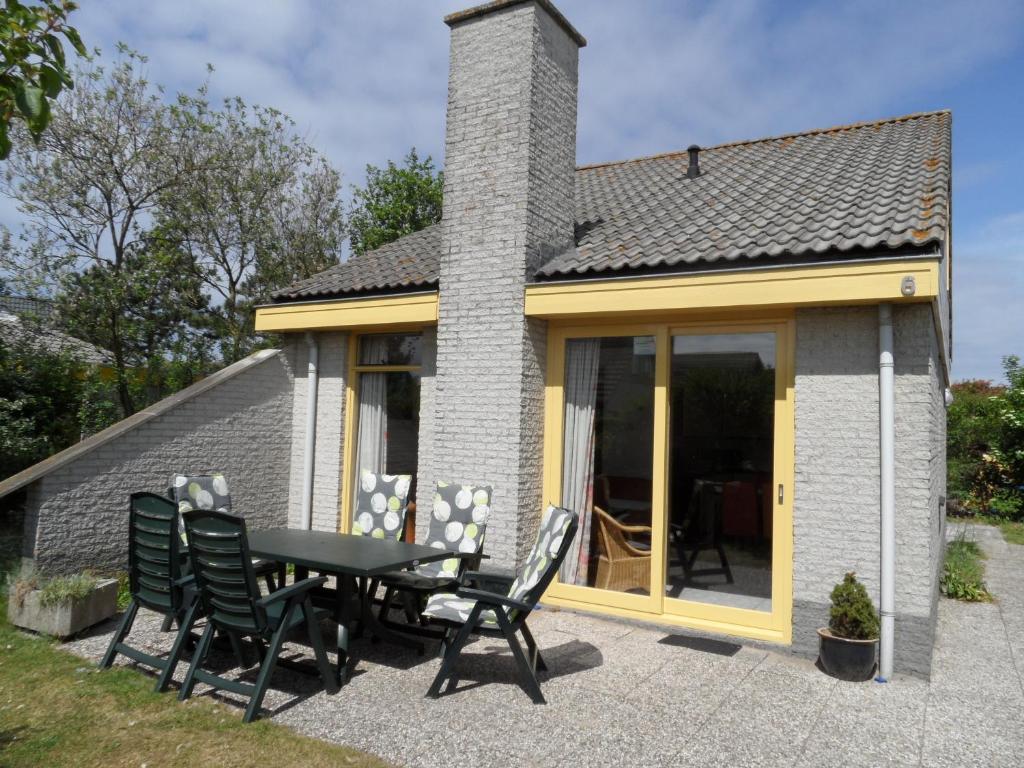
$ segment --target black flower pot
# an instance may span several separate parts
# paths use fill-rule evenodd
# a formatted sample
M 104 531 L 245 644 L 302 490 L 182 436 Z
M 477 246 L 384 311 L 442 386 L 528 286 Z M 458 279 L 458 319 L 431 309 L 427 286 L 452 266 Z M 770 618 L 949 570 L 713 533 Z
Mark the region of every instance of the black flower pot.
M 874 671 L 878 639 L 864 640 L 843 638 L 833 635 L 828 628 L 818 629 L 819 639 L 819 660 L 826 673 L 836 678 L 847 681 L 862 681 L 870 679 Z

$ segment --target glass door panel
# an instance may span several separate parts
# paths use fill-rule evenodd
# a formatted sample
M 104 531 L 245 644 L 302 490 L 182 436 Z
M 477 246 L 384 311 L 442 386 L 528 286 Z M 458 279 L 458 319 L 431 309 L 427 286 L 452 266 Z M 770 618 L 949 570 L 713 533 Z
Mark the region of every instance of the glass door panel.
M 671 340 L 669 454 L 669 497 L 665 595 L 667 611 L 673 599 L 770 613 L 772 609 L 773 561 L 774 424 L 776 388 L 776 332 L 674 334 Z
M 565 349 L 565 366 L 562 473 L 562 505 L 580 512 L 579 532 L 558 576 L 561 584 L 639 596 L 652 595 L 652 470 L 654 458 L 656 341 L 654 336 L 610 336 L 567 339 Z

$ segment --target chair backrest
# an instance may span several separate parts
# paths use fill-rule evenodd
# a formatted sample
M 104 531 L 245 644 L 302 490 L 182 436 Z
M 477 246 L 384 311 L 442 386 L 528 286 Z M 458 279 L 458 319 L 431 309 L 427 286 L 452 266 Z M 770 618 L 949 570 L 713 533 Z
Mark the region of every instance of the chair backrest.
M 225 476 L 217 471 L 212 473 L 187 475 L 183 474 L 174 474 L 168 494 L 177 503 L 179 514 L 196 509 L 212 510 L 231 513 L 231 497 Z M 179 531 L 184 541 L 185 530 L 183 521 L 179 521 Z
M 687 522 L 684 529 L 684 535 L 691 540 L 708 538 L 716 534 L 721 525 L 722 495 L 722 484 L 714 481 L 698 479 L 694 481 L 693 492 L 691 496 Z
M 257 603 L 261 595 L 252 566 L 248 545 L 245 522 L 242 517 L 216 511 L 194 510 L 183 513 L 188 540 L 190 559 L 206 617 L 218 628 L 244 634 L 262 634 L 267 628 L 266 613 Z
M 455 549 L 463 553 L 481 554 L 483 547 L 488 519 L 490 515 L 492 487 L 453 484 L 438 480 L 425 545 L 440 549 Z M 458 578 L 467 558 L 450 558 L 421 565 L 416 568 L 418 574 L 435 578 Z
M 650 557 L 650 551 L 644 552 L 631 545 L 625 533 L 623 524 L 610 515 L 598 506 L 594 506 L 593 510 L 597 519 L 599 530 L 598 542 L 600 547 L 605 555 L 611 561 L 632 557 Z
M 577 530 L 579 518 L 578 513 L 562 508 L 549 505 L 542 517 L 535 542 L 523 566 L 519 571 L 508 592 L 508 596 L 532 605 L 538 601 L 557 572 L 566 555 Z M 514 618 L 514 612 L 510 612 L 510 618 Z
M 360 483 L 353 515 L 351 532 L 356 535 L 384 538 L 402 539 L 412 475 L 398 475 L 376 474 L 363 469 L 360 474 Z
M 176 583 L 181 577 L 180 539 L 177 535 L 178 515 L 176 505 L 171 500 L 152 493 L 143 492 L 131 494 L 129 512 L 129 578 L 131 595 L 137 603 L 151 610 L 165 614 L 177 613 L 181 607 L 182 590 Z

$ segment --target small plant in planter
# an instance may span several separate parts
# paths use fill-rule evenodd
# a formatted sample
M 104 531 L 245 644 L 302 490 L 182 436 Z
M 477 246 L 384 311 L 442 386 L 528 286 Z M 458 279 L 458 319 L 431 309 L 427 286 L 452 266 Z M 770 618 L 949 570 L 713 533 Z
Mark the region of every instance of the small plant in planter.
M 100 579 L 87 573 L 43 579 L 33 575 L 15 580 L 11 588 L 8 603 L 8 619 L 13 625 L 40 633 L 61 638 L 69 637 L 114 615 L 117 609 L 118 579 Z
M 829 627 L 818 630 L 819 638 L 819 658 L 822 666 L 830 676 L 849 681 L 862 681 L 870 678 L 874 669 L 879 633 L 879 618 L 871 599 L 863 585 L 857 581 L 852 571 L 832 590 Z

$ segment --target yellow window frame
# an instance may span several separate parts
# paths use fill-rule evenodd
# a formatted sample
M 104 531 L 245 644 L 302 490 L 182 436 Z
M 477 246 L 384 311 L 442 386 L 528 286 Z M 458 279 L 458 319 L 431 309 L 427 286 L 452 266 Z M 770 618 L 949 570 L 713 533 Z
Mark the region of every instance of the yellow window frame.
M 361 373 L 418 372 L 422 370 L 423 365 L 394 365 L 358 364 L 359 341 L 363 336 L 376 335 L 381 333 L 408 334 L 418 333 L 422 337 L 425 327 L 403 325 L 395 327 L 371 327 L 349 335 L 349 339 L 344 413 L 341 485 L 338 528 L 339 533 L 349 533 L 351 529 L 353 494 L 357 455 L 356 446 L 358 431 L 359 379 Z

